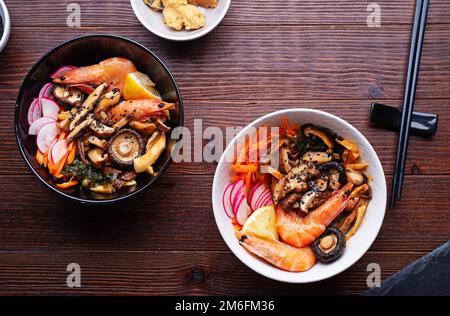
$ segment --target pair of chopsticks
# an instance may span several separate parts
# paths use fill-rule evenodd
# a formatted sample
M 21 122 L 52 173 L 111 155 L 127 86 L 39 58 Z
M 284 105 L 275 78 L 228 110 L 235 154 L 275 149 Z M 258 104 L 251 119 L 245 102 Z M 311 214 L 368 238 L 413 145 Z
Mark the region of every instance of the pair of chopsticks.
M 397 153 L 390 204 L 391 209 L 395 206 L 395 201 L 401 199 L 403 181 L 404 177 L 411 123 L 412 116 L 414 108 L 415 95 L 421 57 L 429 5 L 429 0 L 417 0 L 416 4 L 413 29 L 412 34 L 409 60 L 407 74 L 405 91 L 402 109 L 402 115 L 400 128 L 400 132 L 397 149 Z

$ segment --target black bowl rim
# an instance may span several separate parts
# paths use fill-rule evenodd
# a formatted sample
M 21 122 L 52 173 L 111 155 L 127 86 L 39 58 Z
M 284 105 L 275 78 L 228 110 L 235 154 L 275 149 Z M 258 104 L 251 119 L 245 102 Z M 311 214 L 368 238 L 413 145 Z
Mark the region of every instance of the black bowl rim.
M 48 188 L 52 191 L 66 198 L 81 204 L 94 205 L 104 205 L 116 203 L 126 200 L 141 193 L 156 181 L 161 176 L 164 174 L 172 161 L 172 156 L 167 160 L 157 175 L 153 177 L 150 181 L 137 190 L 123 196 L 114 199 L 98 200 L 85 199 L 72 196 L 56 188 L 51 185 L 37 173 L 26 156 L 24 146 L 22 140 L 20 139 L 18 129 L 19 110 L 20 108 L 19 101 L 23 96 L 25 89 L 23 85 L 24 81 L 50 56 L 56 51 L 61 48 L 76 41 L 87 38 L 105 37 L 118 39 L 127 42 L 144 50 L 155 58 L 163 67 L 168 74 L 175 88 L 178 97 L 179 109 L 179 126 L 184 126 L 184 114 L 183 101 L 181 93 L 177 83 L 172 74 L 162 59 L 150 50 L 137 42 L 122 36 L 103 34 L 93 34 L 74 38 L 73 38 L 62 43 L 49 51 L 41 57 L 37 63 L 35 63 L 24 78 L 21 85 L 16 101 L 14 119 L 14 127 L 17 145 L 22 156 L 28 167 L 39 180 Z

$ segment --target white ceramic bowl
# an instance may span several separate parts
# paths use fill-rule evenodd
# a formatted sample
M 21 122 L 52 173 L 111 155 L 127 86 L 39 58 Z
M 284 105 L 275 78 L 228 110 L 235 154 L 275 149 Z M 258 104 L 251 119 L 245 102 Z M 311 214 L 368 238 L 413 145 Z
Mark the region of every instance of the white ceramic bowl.
M 350 267 L 363 256 L 375 240 L 383 222 L 386 206 L 387 195 L 386 190 L 386 183 L 383 168 L 375 151 L 366 138 L 353 126 L 340 118 L 325 112 L 311 109 L 302 109 L 298 108 L 279 111 L 268 114 L 253 122 L 241 131 L 231 142 L 227 147 L 217 167 L 214 179 L 212 193 L 213 209 L 216 223 L 223 238 L 230 249 L 244 264 L 258 273 L 274 280 L 292 283 L 309 283 L 329 278 L 336 275 Z M 238 139 L 243 138 L 250 126 L 257 127 L 267 123 L 271 126 L 279 126 L 282 115 L 286 117 L 289 121 L 301 124 L 310 123 L 330 128 L 339 135 L 358 144 L 360 148 L 362 159 L 369 163 L 368 173 L 372 176 L 371 187 L 373 196 L 361 225 L 357 232 L 348 242 L 343 256 L 333 263 L 327 264 L 318 263 L 308 271 L 299 273 L 283 271 L 269 264 L 246 251 L 239 243 L 234 234 L 234 228 L 222 208 L 222 195 L 232 173 L 228 157 L 232 154 L 232 149 Z
M 179 31 L 174 30 L 164 24 L 162 13 L 153 11 L 145 4 L 143 0 L 130 0 L 134 12 L 140 22 L 151 32 L 156 35 L 169 40 L 178 41 L 187 41 L 199 38 L 207 34 L 215 28 L 222 20 L 226 14 L 231 3 L 231 0 L 219 0 L 217 8 L 205 8 L 199 7 L 199 10 L 205 14 L 206 21 L 206 25 L 202 28 L 198 30 L 190 31 L 183 30 Z
M 10 19 L 8 11 L 6 6 L 3 0 L 0 0 L 0 15 L 2 19 L 3 23 L 3 34 L 0 34 L 0 53 L 4 49 L 8 41 L 10 33 Z

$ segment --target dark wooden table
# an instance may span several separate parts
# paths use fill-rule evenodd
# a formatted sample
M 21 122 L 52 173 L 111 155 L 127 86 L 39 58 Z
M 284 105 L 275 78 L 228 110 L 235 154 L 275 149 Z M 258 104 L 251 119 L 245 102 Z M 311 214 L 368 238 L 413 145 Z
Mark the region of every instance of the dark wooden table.
M 0 192 L 0 294 L 249 294 L 359 294 L 366 290 L 367 267 L 368 263 L 379 263 L 383 280 L 449 239 L 450 213 L 450 124 L 450 1 L 432 0 L 417 94 L 416 110 L 438 113 L 440 117 L 439 133 L 431 140 L 412 137 L 403 199 L 396 209 L 387 211 L 382 231 L 368 253 L 349 270 L 329 280 L 309 285 L 282 284 L 262 277 L 244 266 L 228 249 L 216 228 L 211 207 L 211 188 L 215 165 L 204 163 L 173 164 L 157 186 L 130 202 L 97 209 L 73 204 L 47 190 L 28 170 L 17 149 L 13 128 L 13 109 L 20 84 L 30 67 L 49 49 L 75 36 L 98 33 L 119 34 L 140 42 L 163 58 L 175 75 L 185 100 L 186 125 L 192 128 L 194 119 L 203 119 L 203 126 L 243 126 L 267 112 L 294 107 L 311 107 L 339 115 L 360 129 L 374 146 L 382 161 L 390 185 L 397 138 L 396 133 L 371 128 L 368 123 L 369 105 L 372 99 L 400 106 L 403 93 L 414 1 L 378 0 L 382 10 L 382 27 L 369 29 L 366 24 L 368 1 L 291 0 L 282 2 L 265 0 L 235 0 L 222 24 L 208 36 L 190 43 L 172 43 L 152 35 L 137 21 L 127 0 L 92 1 L 80 0 L 82 28 L 76 29 L 66 27 L 68 1 L 34 0 L 6 0 L 11 14 L 13 28 L 8 46 L 0 56 Z M 66 267 L 71 261 L 81 265 L 82 288 L 66 287 Z

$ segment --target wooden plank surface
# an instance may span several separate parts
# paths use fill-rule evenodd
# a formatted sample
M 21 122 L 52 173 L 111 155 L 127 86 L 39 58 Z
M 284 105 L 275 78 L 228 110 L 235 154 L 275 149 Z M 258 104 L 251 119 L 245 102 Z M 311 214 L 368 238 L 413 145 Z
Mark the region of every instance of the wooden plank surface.
M 439 132 L 432 140 L 412 137 L 403 200 L 396 210 L 388 210 L 380 234 L 368 253 L 349 270 L 332 279 L 308 285 L 289 285 L 269 280 L 248 269 L 229 251 L 216 228 L 211 207 L 211 187 L 215 164 L 199 163 L 173 164 L 155 187 L 129 202 L 101 208 L 86 207 L 70 203 L 53 194 L 35 179 L 22 160 L 15 144 L 13 118 L 15 99 L 22 80 L 31 66 L 52 47 L 75 36 L 99 33 L 108 33 L 126 36 L 150 48 L 165 60 L 179 83 L 185 102 L 186 126 L 192 128 L 194 119 L 203 119 L 203 127 L 243 126 L 266 113 L 284 108 L 310 107 L 328 111 L 347 120 L 364 133 L 379 154 L 390 184 L 395 154 L 396 133 L 371 128 L 368 122 L 368 105 L 375 100 L 398 106 L 402 98 L 414 1 L 378 0 L 382 10 L 382 28 L 366 27 L 367 1 L 289 0 L 283 4 L 266 0 L 236 0 L 219 28 L 202 39 L 188 43 L 171 43 L 151 35 L 134 17 L 128 0 L 97 1 L 79 0 L 82 11 L 82 29 L 71 29 L 65 26 L 67 1 L 35 0 L 6 0 L 11 14 L 13 29 L 7 48 L 0 56 L 0 174 L 2 189 L 0 199 L 0 294 L 248 294 L 358 294 L 366 290 L 367 264 L 380 263 L 383 279 L 448 240 L 450 221 L 448 193 L 450 186 L 450 127 L 446 123 L 450 118 L 450 30 L 449 25 L 450 3 L 445 0 L 435 0 L 431 5 L 418 89 L 416 109 L 440 114 Z M 65 288 L 66 267 L 71 261 L 82 265 L 83 283 L 81 290 Z

